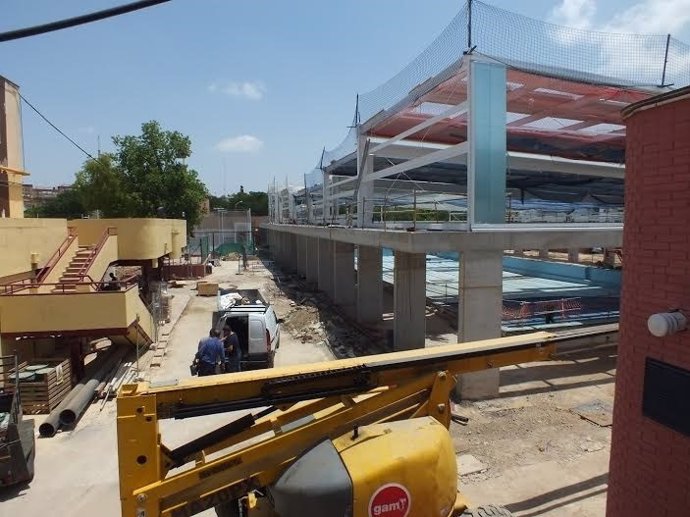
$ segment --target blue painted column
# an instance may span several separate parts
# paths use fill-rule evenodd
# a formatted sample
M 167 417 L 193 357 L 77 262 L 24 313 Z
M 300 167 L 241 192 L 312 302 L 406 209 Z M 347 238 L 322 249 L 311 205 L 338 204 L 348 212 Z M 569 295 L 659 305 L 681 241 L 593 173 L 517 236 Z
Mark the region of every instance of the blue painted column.
M 471 227 L 475 224 L 505 224 L 507 149 L 506 122 L 507 103 L 506 90 L 506 67 L 501 64 L 483 61 L 472 56 L 470 64 L 469 87 L 468 218 Z M 458 341 L 463 342 L 500 337 L 502 313 L 502 251 L 460 251 L 460 258 L 458 328 Z M 496 397 L 499 391 L 499 369 L 490 369 L 460 376 L 457 388 L 462 399 L 479 399 Z
M 487 224 L 504 224 L 506 205 L 505 201 L 507 157 L 506 118 L 507 105 L 506 98 L 506 67 L 501 64 L 485 62 L 472 58 L 469 77 L 469 144 L 468 167 L 468 202 L 470 223 Z

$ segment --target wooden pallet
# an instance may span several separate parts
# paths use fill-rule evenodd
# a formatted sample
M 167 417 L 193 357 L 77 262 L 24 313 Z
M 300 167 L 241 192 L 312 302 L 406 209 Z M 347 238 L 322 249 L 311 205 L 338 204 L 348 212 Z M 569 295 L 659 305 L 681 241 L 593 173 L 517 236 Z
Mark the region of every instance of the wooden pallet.
M 71 368 L 69 359 L 37 359 L 36 362 L 40 364 L 46 363 L 51 370 L 49 373 L 37 375 L 35 380 L 31 381 L 20 381 L 21 402 L 24 412 L 29 413 L 50 413 L 65 398 L 72 388 L 71 383 Z

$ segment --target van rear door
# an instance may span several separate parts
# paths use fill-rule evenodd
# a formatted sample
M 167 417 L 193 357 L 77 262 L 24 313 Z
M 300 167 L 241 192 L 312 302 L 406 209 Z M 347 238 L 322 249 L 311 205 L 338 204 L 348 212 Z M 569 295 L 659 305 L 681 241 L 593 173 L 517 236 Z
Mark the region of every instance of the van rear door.
M 267 355 L 266 342 L 266 329 L 263 314 L 249 314 L 248 337 L 248 353 L 250 357 L 255 356 L 260 356 L 264 357 Z

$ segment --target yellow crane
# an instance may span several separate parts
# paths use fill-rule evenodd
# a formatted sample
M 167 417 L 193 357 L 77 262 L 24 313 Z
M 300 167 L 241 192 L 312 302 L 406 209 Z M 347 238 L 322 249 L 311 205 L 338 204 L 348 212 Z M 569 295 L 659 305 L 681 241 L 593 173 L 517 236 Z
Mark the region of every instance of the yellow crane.
M 312 364 L 189 379 L 164 386 L 152 386 L 146 383 L 124 385 L 117 398 L 117 427 L 122 517 L 187 517 L 214 507 L 220 517 L 252 516 L 309 517 L 391 517 L 510 516 L 506 509 L 494 506 L 473 509 L 458 490 L 456 456 L 448 428 L 452 418 L 449 397 L 459 374 L 551 358 L 559 338 L 555 333 L 539 332 L 531 334 Z M 176 448 L 166 447 L 158 429 L 160 419 L 181 419 L 243 410 L 244 414 L 225 425 Z

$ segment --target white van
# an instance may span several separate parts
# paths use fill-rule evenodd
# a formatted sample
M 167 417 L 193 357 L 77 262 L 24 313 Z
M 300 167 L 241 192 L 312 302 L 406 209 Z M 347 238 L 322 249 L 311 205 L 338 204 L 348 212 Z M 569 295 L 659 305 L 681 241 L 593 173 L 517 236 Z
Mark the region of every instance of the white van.
M 280 321 L 277 317 L 274 310 L 265 300 L 257 290 L 240 290 L 220 289 L 219 294 L 219 310 L 213 313 L 213 327 L 223 334 L 223 327 L 230 326 L 237 335 L 242 353 L 241 370 L 249 370 L 273 367 L 275 353 L 280 343 Z M 228 304 L 228 298 L 236 300 L 235 304 Z

